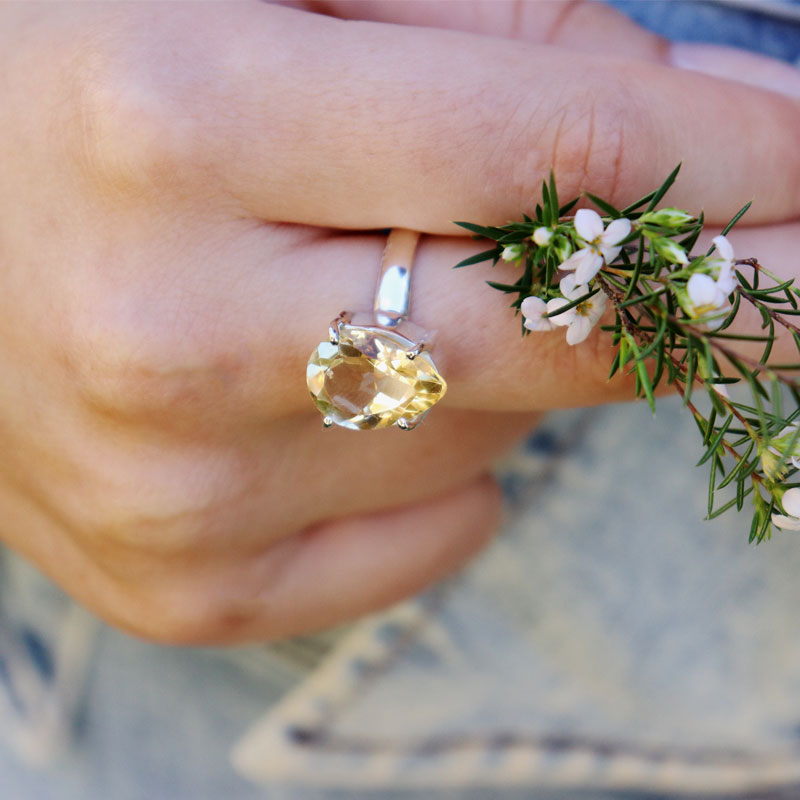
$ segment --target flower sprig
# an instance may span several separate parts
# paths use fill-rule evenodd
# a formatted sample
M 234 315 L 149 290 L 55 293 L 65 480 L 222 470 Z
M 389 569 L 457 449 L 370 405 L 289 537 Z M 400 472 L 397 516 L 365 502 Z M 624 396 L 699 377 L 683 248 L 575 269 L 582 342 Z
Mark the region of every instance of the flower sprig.
M 782 280 L 753 258 L 736 258 L 728 233 L 749 208 L 749 202 L 731 220 L 706 253 L 692 254 L 705 221 L 682 209 L 658 206 L 678 175 L 678 166 L 658 189 L 621 210 L 588 192 L 585 196 L 597 207 L 574 210 L 580 197 L 560 206 L 553 174 L 542 186 L 542 200 L 531 215 L 502 226 L 484 226 L 463 222 L 456 223 L 494 246 L 455 265 L 459 268 L 485 261 L 517 263 L 521 274 L 514 284 L 486 281 L 493 288 L 512 296 L 511 308 L 521 315 L 523 335 L 542 334 L 566 327 L 566 343 L 574 346 L 585 340 L 611 303 L 614 323 L 600 326 L 610 334 L 616 350 L 608 378 L 620 371 L 633 374 L 635 395 L 646 398 L 655 414 L 655 389 L 662 383 L 676 387 L 701 432 L 703 453 L 697 465 L 709 464 L 708 519 L 732 509 L 743 510 L 746 501 L 752 510 L 749 541 L 762 542 L 775 528 L 800 531 L 800 379 L 800 328 L 793 320 L 800 315 L 800 293 L 792 279 Z M 746 333 L 732 326 L 743 303 L 756 309 L 761 319 L 761 331 Z M 797 363 L 777 363 L 772 355 L 778 332 L 782 332 L 798 352 Z

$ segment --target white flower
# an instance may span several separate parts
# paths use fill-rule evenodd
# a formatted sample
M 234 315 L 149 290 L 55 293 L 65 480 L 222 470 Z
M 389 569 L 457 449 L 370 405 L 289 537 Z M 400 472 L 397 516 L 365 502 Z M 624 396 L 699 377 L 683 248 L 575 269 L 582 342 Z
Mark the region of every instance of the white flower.
M 719 235 L 712 240 L 716 247 L 718 255 L 709 260 L 709 262 L 715 270 L 717 274 L 717 278 L 716 282 L 719 289 L 723 292 L 726 297 L 730 295 L 736 288 L 738 284 L 738 279 L 735 274 L 733 265 L 734 257 L 734 252 L 732 246 L 725 236 Z
M 537 245 L 543 247 L 548 245 L 553 237 L 553 230 L 545 227 L 538 227 L 534 232 L 532 238 Z
M 729 308 L 728 297 L 710 275 L 703 273 L 694 273 L 687 283 L 688 304 L 687 311 L 692 318 L 712 316 L 705 322 L 705 327 L 711 329 L 717 328 L 723 323 Z
M 779 456 L 789 454 L 791 465 L 800 470 L 800 435 L 796 438 L 794 446 L 790 454 L 788 448 L 792 442 L 798 428 L 798 424 L 793 424 L 784 427 L 777 435 L 771 439 L 769 449 L 773 453 Z
M 782 505 L 788 516 L 773 513 L 771 518 L 774 525 L 782 529 L 800 531 L 800 488 L 789 488 L 784 494 L 781 500 Z
M 579 285 L 586 284 L 593 278 L 605 263 L 610 263 L 618 256 L 621 249 L 619 243 L 628 236 L 631 230 L 631 222 L 624 218 L 611 221 L 605 231 L 601 216 L 595 211 L 590 209 L 581 209 L 576 212 L 574 226 L 579 237 L 586 246 L 572 254 L 559 268 L 565 270 L 575 270 L 575 279 Z
M 525 318 L 524 327 L 532 331 L 546 331 L 553 330 L 555 327 L 552 320 L 544 316 L 547 312 L 547 303 L 541 298 L 533 296 L 524 299 L 521 304 L 520 308 Z
M 727 303 L 727 296 L 720 288 L 717 283 L 710 275 L 703 273 L 695 273 L 689 279 L 686 287 L 691 305 L 691 315 L 695 317 L 701 316 L 723 306 Z
M 566 339 L 568 344 L 575 345 L 585 340 L 594 326 L 602 315 L 605 308 L 606 300 L 605 296 L 601 291 L 576 306 L 548 319 L 557 326 L 567 326 Z M 577 283 L 575 275 L 567 275 L 560 282 L 560 289 L 564 297 L 551 299 L 547 304 L 547 313 L 550 313 L 589 293 L 589 285 Z
M 691 317 L 703 317 L 719 309 L 726 312 L 729 307 L 728 297 L 735 289 L 738 284 L 738 280 L 733 271 L 733 248 L 724 236 L 716 236 L 713 241 L 720 256 L 708 259 L 707 263 L 717 276 L 716 281 L 711 275 L 704 273 L 695 273 L 689 279 L 686 286 L 689 303 L 687 311 Z M 725 313 L 720 313 L 708 323 L 708 327 L 713 328 L 723 324 Z

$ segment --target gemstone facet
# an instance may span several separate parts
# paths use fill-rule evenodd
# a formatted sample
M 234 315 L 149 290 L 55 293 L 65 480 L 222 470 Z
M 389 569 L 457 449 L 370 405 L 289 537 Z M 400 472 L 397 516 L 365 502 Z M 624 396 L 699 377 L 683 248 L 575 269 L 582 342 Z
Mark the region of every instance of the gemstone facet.
M 323 415 L 337 425 L 356 430 L 365 430 L 388 427 L 404 420 L 399 427 L 410 428 L 445 394 L 446 385 L 429 354 L 423 351 L 409 359 L 408 352 L 414 353 L 417 344 L 398 333 L 377 327 L 340 324 L 338 330 L 338 343 L 321 342 L 310 358 L 307 369 L 307 384 L 313 400 Z

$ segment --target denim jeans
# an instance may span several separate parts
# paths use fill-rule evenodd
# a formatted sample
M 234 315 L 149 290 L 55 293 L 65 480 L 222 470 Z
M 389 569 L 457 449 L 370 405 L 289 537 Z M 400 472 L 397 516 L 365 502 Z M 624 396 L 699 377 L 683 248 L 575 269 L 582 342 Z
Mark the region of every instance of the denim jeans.
M 662 400 L 655 421 L 643 405 L 555 413 L 498 467 L 510 514 L 504 529 L 487 551 L 456 577 L 413 599 L 335 632 L 276 644 L 220 649 L 167 648 L 132 639 L 99 623 L 13 554 L 3 553 L 0 600 L 0 797 L 17 800 L 387 800 L 404 797 L 531 800 L 693 797 L 800 797 L 800 541 L 788 534 L 757 548 L 747 547 L 745 524 L 733 515 L 705 523 L 705 474 L 691 469 L 699 447 L 694 425 L 675 399 Z M 619 0 L 613 4 L 645 25 L 671 38 L 729 43 L 798 63 L 800 49 L 800 4 L 764 4 L 760 10 L 726 4 Z M 615 446 L 633 427 L 637 438 L 621 451 Z

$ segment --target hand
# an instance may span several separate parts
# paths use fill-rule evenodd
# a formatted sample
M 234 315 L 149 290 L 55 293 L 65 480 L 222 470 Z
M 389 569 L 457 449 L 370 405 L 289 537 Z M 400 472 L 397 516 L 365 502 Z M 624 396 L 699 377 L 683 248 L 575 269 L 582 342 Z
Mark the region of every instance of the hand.
M 656 63 L 664 45 L 614 15 L 603 29 L 610 43 L 623 30 L 638 61 L 452 31 L 351 22 L 267 4 L 6 4 L 1 9 L 3 100 L 0 104 L 2 285 L 0 423 L 0 519 L 3 538 L 81 601 L 115 624 L 146 637 L 173 642 L 219 642 L 276 637 L 327 626 L 396 600 L 453 570 L 485 542 L 496 525 L 499 501 L 487 467 L 528 428 L 537 409 L 621 399 L 631 391 L 624 381 L 606 384 L 608 360 L 602 335 L 572 350 L 556 335 L 524 341 L 502 298 L 486 290 L 482 271 L 449 269 L 477 246 L 453 227 L 452 219 L 502 222 L 528 209 L 552 164 L 566 194 L 586 187 L 617 201 L 647 192 L 681 159 L 685 170 L 673 202 L 705 206 L 708 217 L 721 224 L 746 198 L 757 197 L 750 221 L 790 221 L 800 209 L 799 105 L 786 97 L 673 70 Z M 369 308 L 384 237 L 364 231 L 396 226 L 426 231 L 415 266 L 411 317 L 438 332 L 437 361 L 449 383 L 448 397 L 415 433 L 323 431 L 303 383 L 304 362 L 341 308 Z M 359 13 L 408 15 L 406 6 L 360 4 Z M 568 28 L 582 49 L 588 25 L 575 10 Z

